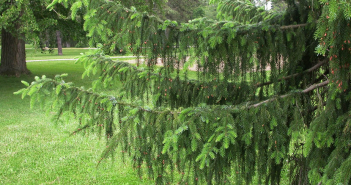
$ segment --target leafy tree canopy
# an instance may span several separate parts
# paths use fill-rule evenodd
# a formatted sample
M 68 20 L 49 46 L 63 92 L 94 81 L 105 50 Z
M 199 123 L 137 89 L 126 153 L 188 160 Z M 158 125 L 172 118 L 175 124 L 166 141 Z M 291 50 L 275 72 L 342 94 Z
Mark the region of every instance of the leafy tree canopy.
M 1 28 L 5 29 L 13 34 L 17 37 L 21 37 L 20 34 L 25 34 L 26 40 L 35 40 L 34 43 L 38 43 L 40 39 L 45 39 L 45 31 L 55 31 L 61 29 L 64 34 L 71 33 L 72 37 L 80 37 L 85 36 L 82 26 L 83 22 L 81 21 L 83 14 L 85 10 L 81 9 L 80 11 L 76 12 L 79 16 L 77 16 L 79 20 L 77 21 L 72 21 L 69 16 L 70 16 L 70 8 L 68 7 L 69 3 L 57 4 L 52 8 L 52 12 L 46 7 L 53 1 L 49 0 L 25 0 L 21 1 L 11 0 L 2 0 L 0 3 L 0 22 Z M 72 33 L 77 33 L 77 32 L 81 35 L 72 35 Z
M 55 13 L 48 11 L 46 7 L 50 4 L 51 0 L 25 0 L 21 1 L 9 0 L 2 0 L 0 3 L 0 24 L 2 28 L 16 35 L 23 33 L 25 33 L 27 37 L 32 38 L 38 34 L 36 33 L 43 31 L 49 26 L 57 24 L 57 19 L 58 18 L 54 17 Z M 16 25 L 21 25 L 19 31 L 16 26 Z
M 67 18 L 70 12 L 70 9 L 60 4 L 55 5 L 53 11 L 48 11 L 47 6 L 52 2 L 49 0 L 0 0 L 0 12 L 1 46 L 1 56 L 0 75 L 14 75 L 19 76 L 23 74 L 29 74 L 30 72 L 26 66 L 26 62 L 25 41 L 28 41 L 36 46 L 42 47 L 42 40 L 50 40 L 50 34 L 59 30 L 67 37 L 68 36 L 72 38 L 85 37 L 85 32 L 83 31 L 82 22 L 72 20 Z M 83 9 L 78 12 L 82 17 Z M 51 34 L 51 38 L 54 38 Z
M 99 50 L 78 59 L 86 68 L 84 75 L 100 74 L 100 78 L 93 83 L 93 90 L 87 90 L 63 81 L 63 76 L 58 75 L 53 79 L 42 77 L 18 92 L 23 96 L 31 95 L 31 104 L 46 99 L 50 107 L 58 109 L 57 119 L 64 113 L 75 115 L 80 124 L 74 134 L 83 130 L 104 131 L 108 140 L 106 149 L 102 155 L 102 160 L 115 152 L 130 155 L 140 175 L 147 175 L 157 183 L 182 182 L 217 184 L 228 182 L 242 184 L 349 184 L 351 177 L 351 167 L 350 142 L 351 138 L 350 121 L 350 43 L 351 31 L 350 22 L 351 10 L 350 1 L 326 0 L 285 0 L 284 9 L 268 11 L 249 0 L 210 0 L 217 4 L 218 20 L 199 18 L 186 23 L 160 19 L 154 7 L 161 7 L 165 2 L 160 0 L 148 1 L 107 1 L 57 0 L 52 3 L 72 3 L 72 17 L 81 8 L 87 8 L 85 27 L 92 39 L 102 41 L 106 47 L 126 46 L 137 56 L 146 56 L 145 65 L 134 66 L 121 61 L 113 61 Z M 123 85 L 115 94 L 103 95 L 94 90 L 100 88 L 110 88 L 119 82 Z M 197 65 L 197 79 L 189 79 L 188 66 Z M 162 68 L 156 67 L 156 63 L 162 63 Z M 273 5 L 278 5 L 279 1 L 273 1 Z

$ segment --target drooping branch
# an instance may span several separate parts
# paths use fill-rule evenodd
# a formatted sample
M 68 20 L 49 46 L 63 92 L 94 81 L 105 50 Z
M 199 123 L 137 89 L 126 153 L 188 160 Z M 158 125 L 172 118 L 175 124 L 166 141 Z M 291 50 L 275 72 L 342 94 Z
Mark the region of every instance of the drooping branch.
M 311 86 L 306 89 L 303 90 L 302 93 L 307 93 L 317 88 L 322 87 L 328 85 L 329 81 L 330 80 L 327 80 L 318 84 L 315 84 Z
M 309 25 L 306 23 L 304 24 L 291 25 L 281 26 L 280 29 L 285 29 L 296 28 L 303 27 Z
M 326 60 L 321 61 L 312 67 L 306 70 L 301 73 L 294 74 L 280 79 L 278 81 L 284 80 L 298 76 L 307 73 L 311 72 L 317 69 L 321 66 L 328 62 L 328 59 L 324 59 Z M 149 109 L 145 109 L 139 106 L 123 102 L 116 103 L 125 106 L 129 106 L 133 108 L 137 108 L 142 111 L 145 112 L 150 112 L 158 114 L 163 112 L 161 111 L 153 110 Z M 304 93 L 305 93 L 309 92 L 314 89 L 327 85 L 329 81 L 327 79 L 327 81 L 317 84 L 315 84 L 299 92 Z M 252 108 L 257 107 L 263 104 L 268 103 L 272 101 L 277 98 L 273 98 L 248 106 L 248 108 Z M 134 70 L 136 70 L 140 72 L 144 72 L 141 70 L 134 66 L 125 62 L 117 62 L 118 63 L 123 63 L 125 64 Z M 226 109 L 230 108 L 228 109 L 238 110 L 238 106 L 222 106 Z M 280 98 L 285 98 L 293 94 L 293 93 L 282 95 L 278 97 Z M 267 83 L 257 85 L 257 86 L 261 86 L 273 83 L 274 82 L 265 82 Z M 150 72 L 149 75 L 160 76 L 160 74 Z M 187 80 L 188 83 L 196 83 L 196 80 Z M 119 70 L 119 68 L 110 68 L 113 70 Z M 116 62 L 111 60 L 110 62 L 112 63 L 116 63 Z M 175 80 L 169 77 L 168 76 L 169 80 Z M 171 111 L 170 114 L 173 114 L 176 113 Z M 217 106 L 209 106 L 209 108 L 212 107 L 212 108 Z M 108 71 L 107 67 L 106 69 L 106 73 Z M 177 112 L 178 114 L 182 112 Z
M 116 105 L 127 106 L 132 108 L 136 108 L 141 111 L 146 112 L 148 112 L 158 114 L 162 113 L 162 111 L 153 110 L 151 109 L 147 109 L 141 106 L 140 106 L 130 103 L 119 101 L 116 100 L 116 97 L 112 96 L 101 95 L 97 93 L 95 93 L 85 90 L 82 89 L 77 87 L 70 87 L 70 89 L 73 89 L 79 92 L 83 92 L 87 94 L 92 95 L 103 98 L 108 98 L 111 102 L 112 104 Z M 57 85 L 59 85 L 60 84 L 55 81 L 52 82 L 56 84 Z M 65 91 L 67 90 L 62 90 Z
M 122 5 L 118 4 L 118 6 L 123 6 L 123 8 L 117 10 L 122 10 L 121 12 L 117 11 L 110 11 L 111 5 L 109 7 L 108 5 L 104 6 L 102 6 L 106 8 L 101 8 L 100 13 L 100 17 L 103 13 L 106 16 L 115 16 L 119 14 L 120 13 L 122 13 L 127 17 L 131 18 L 133 20 L 137 20 L 134 18 L 138 17 L 142 17 L 144 19 L 149 19 L 154 21 L 158 24 L 163 25 L 166 27 L 171 29 L 180 31 L 181 30 L 192 31 L 190 30 L 197 31 L 203 31 L 203 28 L 199 28 L 195 26 L 193 29 L 192 26 L 189 27 L 186 25 L 197 24 L 199 20 L 194 20 L 190 23 L 183 24 L 185 25 L 183 26 L 178 26 L 173 24 L 165 23 L 165 21 L 160 19 L 158 16 L 147 14 L 149 13 L 141 13 L 134 9 L 130 9 Z M 293 25 L 271 25 L 271 24 L 267 27 L 265 24 L 266 21 L 263 21 L 263 23 L 257 24 L 258 23 L 248 24 L 241 24 L 240 22 L 236 21 L 226 20 L 216 21 L 208 19 L 207 21 L 206 19 L 207 25 L 207 26 L 214 25 L 220 25 L 231 24 L 236 25 L 235 27 L 237 31 L 237 33 L 246 34 L 247 30 L 248 27 L 262 29 L 263 24 L 267 28 L 274 28 L 274 29 L 278 28 L 282 30 L 288 29 L 292 29 L 302 27 L 309 25 L 309 23 Z M 229 28 L 232 29 L 234 28 Z
M 329 81 L 330 80 L 326 80 L 326 81 L 316 84 L 312 85 L 309 87 L 301 91 L 300 93 L 307 93 L 317 88 L 328 85 Z M 250 106 L 248 106 L 248 108 L 252 108 L 257 107 L 261 105 L 275 100 L 277 98 L 273 98 L 266 100 L 259 103 L 254 104 Z M 279 96 L 279 98 L 285 98 L 294 94 L 292 93 L 288 94 L 287 94 Z
M 323 60 L 318 63 L 312 67 L 300 73 L 293 74 L 279 79 L 276 81 L 280 82 L 280 81 L 289 79 L 295 77 L 300 76 L 307 73 L 311 72 L 317 69 L 321 66 L 328 62 L 329 59 L 327 58 Z M 270 82 L 259 83 L 254 86 L 259 87 L 272 84 L 273 83 L 275 82 L 272 81 L 268 81 Z
M 144 112 L 148 112 L 158 114 L 164 113 L 164 111 L 167 111 L 171 115 L 176 113 L 179 114 L 182 112 L 178 110 L 171 111 L 167 110 L 157 110 L 141 107 L 141 106 L 125 102 L 117 101 L 116 98 L 117 97 L 102 95 L 76 87 L 67 87 L 61 83 L 55 80 L 46 79 L 44 84 L 49 84 L 54 85 L 56 89 L 60 84 L 62 88 L 66 88 L 60 91 L 65 92 L 69 89 L 73 89 L 76 91 L 81 92 L 77 94 L 85 93 L 93 96 L 97 96 L 102 98 L 103 99 L 107 99 L 112 102 L 111 103 L 115 105 L 128 106 L 132 108 L 135 108 L 139 110 Z M 329 81 L 330 80 L 326 80 L 326 81 L 316 84 L 312 85 L 309 87 L 301 91 L 298 92 L 300 93 L 307 93 L 317 88 L 322 87 L 328 85 Z M 274 101 L 276 98 L 275 96 L 274 98 L 268 99 L 264 101 L 245 107 L 249 109 L 258 107 L 261 105 Z M 220 106 L 221 108 L 226 109 L 231 109 L 234 111 L 236 111 L 241 108 L 237 106 Z M 295 93 L 290 93 L 283 95 L 279 96 L 279 98 L 285 98 L 290 96 L 294 94 Z M 36 86 L 30 85 L 27 89 L 33 88 L 37 88 Z M 209 109 L 212 109 L 216 107 L 218 108 L 218 106 L 208 106 Z M 45 89 L 45 85 L 44 85 L 40 87 Z M 26 90 L 24 89 L 19 92 Z M 49 87 L 52 88 L 52 86 Z M 39 90 L 41 89 L 36 89 Z

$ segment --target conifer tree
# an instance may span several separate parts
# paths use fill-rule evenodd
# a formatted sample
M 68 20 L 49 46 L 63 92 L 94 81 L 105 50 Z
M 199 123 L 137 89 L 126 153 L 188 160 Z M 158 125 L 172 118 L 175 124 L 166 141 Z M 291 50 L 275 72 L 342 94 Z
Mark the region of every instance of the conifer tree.
M 350 22 L 351 12 L 350 1 L 326 0 L 285 0 L 287 9 L 283 11 L 268 11 L 248 1 L 230 0 L 211 0 L 218 5 L 218 21 L 199 18 L 180 25 L 170 20 L 161 21 L 154 13 L 155 4 L 162 5 L 163 1 L 126 1 L 87 1 L 73 0 L 72 13 L 84 6 L 87 10 L 85 28 L 93 38 L 97 37 L 112 49 L 117 45 L 127 45 L 136 56 L 146 56 L 145 63 L 140 62 L 135 66 L 122 61 L 113 61 L 99 49 L 78 59 L 77 63 L 83 63 L 86 70 L 84 75 L 99 74 L 99 79 L 93 83 L 93 89 L 80 88 L 64 81 L 64 75 L 58 75 L 53 79 L 37 77 L 31 84 L 24 82 L 28 87 L 17 92 L 31 97 L 31 106 L 37 101 L 46 102 L 47 106 L 58 110 L 57 119 L 65 115 L 73 115 L 80 122 L 73 134 L 89 130 L 103 132 L 107 139 L 107 145 L 99 162 L 113 154 L 130 156 L 140 176 L 146 175 L 158 184 L 174 183 L 213 184 L 234 183 L 243 184 L 349 184 L 351 177 L 351 148 L 350 73 L 350 49 L 351 31 Z M 98 93 L 95 89 L 115 87 L 118 82 L 124 86 L 111 95 Z M 197 79 L 189 78 L 188 66 L 197 65 Z M 159 60 L 163 63 L 161 68 L 156 66 Z M 55 3 L 70 0 L 54 0 Z

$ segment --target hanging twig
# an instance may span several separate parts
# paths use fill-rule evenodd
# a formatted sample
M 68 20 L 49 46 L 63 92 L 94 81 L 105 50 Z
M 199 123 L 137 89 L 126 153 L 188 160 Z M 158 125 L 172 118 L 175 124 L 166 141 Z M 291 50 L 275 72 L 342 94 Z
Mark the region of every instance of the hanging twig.
M 301 93 L 307 93 L 319 87 L 325 86 L 328 85 L 329 81 L 330 80 L 327 80 L 318 84 L 311 85 L 311 86 L 301 91 Z M 273 98 L 266 100 L 259 103 L 253 104 L 255 105 L 248 106 L 248 108 L 252 108 L 257 107 L 261 105 L 275 100 L 277 98 Z M 287 94 L 279 96 L 279 98 L 285 98 L 293 94 L 291 93 L 289 94 Z
M 294 28 L 303 27 L 309 25 L 306 23 L 304 24 L 291 25 L 281 26 L 280 29 L 285 29 Z
M 325 59 L 321 61 L 312 67 L 300 73 L 298 73 L 291 75 L 283 77 L 277 80 L 277 82 L 281 82 L 280 81 L 289 79 L 295 77 L 311 72 L 317 69 L 321 66 L 328 62 L 328 60 L 330 59 L 326 58 Z M 275 82 L 272 81 L 268 81 L 270 82 L 259 83 L 254 86 L 259 87 L 272 84 L 273 83 Z

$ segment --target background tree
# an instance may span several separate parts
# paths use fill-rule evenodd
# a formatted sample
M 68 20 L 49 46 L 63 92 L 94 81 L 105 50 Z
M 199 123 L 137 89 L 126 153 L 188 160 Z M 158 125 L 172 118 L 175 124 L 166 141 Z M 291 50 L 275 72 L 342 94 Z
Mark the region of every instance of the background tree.
M 10 75 L 14 75 L 18 76 L 22 74 L 26 74 L 30 73 L 26 66 L 25 57 L 25 36 L 26 26 L 25 24 L 27 20 L 32 18 L 32 14 L 31 10 L 25 11 L 28 9 L 27 5 L 30 4 L 29 1 L 25 1 L 22 3 L 14 0 L 4 1 L 0 1 L 0 23 L 2 31 L 1 32 L 1 42 L 2 46 L 0 72 L 0 74 Z M 34 24 L 32 29 L 36 29 Z
M 204 3 L 200 0 L 189 1 L 183 0 L 176 0 L 172 1 L 168 1 L 166 5 L 165 6 L 165 18 L 167 19 L 174 20 L 180 22 L 187 22 L 190 20 L 195 18 L 194 15 L 199 17 L 198 13 L 202 10 L 200 6 Z M 201 17 L 204 15 L 200 13 Z
M 42 49 L 45 47 L 53 48 L 56 47 L 58 48 L 58 54 L 62 53 L 62 46 L 70 47 L 74 47 L 78 42 L 80 46 L 86 47 L 88 43 L 86 37 L 86 33 L 83 28 L 83 22 L 84 24 L 83 16 L 85 9 L 81 9 L 77 14 L 75 21 L 71 19 L 71 13 L 70 9 L 69 4 L 56 4 L 51 10 L 47 9 L 45 5 L 41 11 L 36 11 L 35 16 L 38 23 L 43 18 L 54 20 L 53 24 L 41 25 L 42 31 L 37 34 L 37 41 Z M 58 41 L 61 40 L 61 43 Z
M 19 91 L 23 96 L 31 94 L 32 106 L 36 101 L 47 102 L 50 108 L 58 109 L 57 119 L 64 114 L 75 116 L 79 122 L 74 133 L 91 130 L 104 131 L 108 142 L 99 162 L 115 152 L 130 155 L 141 177 L 146 175 L 160 184 L 172 182 L 191 182 L 195 184 L 221 184 L 227 182 L 241 184 L 348 184 L 351 178 L 350 131 L 350 73 L 349 68 L 351 28 L 349 24 L 351 15 L 350 2 L 333 0 L 285 1 L 287 9 L 283 11 L 268 11 L 250 1 L 212 0 L 211 3 L 218 3 L 218 21 L 201 18 L 179 25 L 174 21 L 161 21 L 152 10 L 153 2 L 141 7 L 151 11 L 138 11 L 138 6 L 126 7 L 123 1 L 94 1 L 94 5 L 83 1 L 74 1 L 72 12 L 84 6 L 88 8 L 85 25 L 90 35 L 104 42 L 126 44 L 134 54 L 146 56 L 145 66 L 138 63 L 137 67 L 121 61 L 113 61 L 98 50 L 79 59 L 86 68 L 84 75 L 100 74 L 100 78 L 93 83 L 93 90 L 86 90 L 63 81 L 64 75 L 57 75 L 55 79 L 39 78 L 26 88 Z M 94 90 L 100 88 L 113 88 L 115 84 L 123 84 L 122 88 L 110 95 L 101 94 Z M 197 64 L 197 79 L 189 79 L 187 67 Z M 155 65 L 160 62 L 164 65 L 160 69 Z
M 29 40 L 37 38 L 41 36 L 46 37 L 45 32 L 49 29 L 54 29 L 55 34 L 53 35 L 56 39 L 56 32 L 58 29 L 62 29 L 61 33 L 68 33 L 68 31 L 77 35 L 83 33 L 82 24 L 77 22 L 78 21 L 65 20 L 64 15 L 68 16 L 70 9 L 64 7 L 64 4 L 60 4 L 54 5 L 58 12 L 50 11 L 46 8 L 51 1 L 49 0 L 26 0 L 22 1 L 10 0 L 0 1 L 0 23 L 2 31 L 1 32 L 1 56 L 0 75 L 14 75 L 19 76 L 22 74 L 28 74 L 31 72 L 26 68 L 25 40 Z M 59 15 L 60 11 L 62 15 Z

